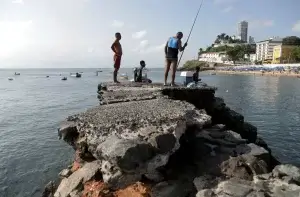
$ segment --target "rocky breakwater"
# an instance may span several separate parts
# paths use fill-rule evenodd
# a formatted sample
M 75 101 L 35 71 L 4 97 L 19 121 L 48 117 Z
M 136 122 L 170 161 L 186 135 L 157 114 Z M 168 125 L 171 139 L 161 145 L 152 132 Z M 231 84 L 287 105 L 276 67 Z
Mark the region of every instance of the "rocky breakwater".
M 222 197 L 299 196 L 300 188 L 300 172 L 297 167 L 289 165 L 281 165 L 272 155 L 270 150 L 265 142 L 257 136 L 257 129 L 249 123 L 245 122 L 243 116 L 227 107 L 222 99 L 214 96 L 215 88 L 211 87 L 195 88 L 173 87 L 164 87 L 159 84 L 143 84 L 130 83 L 126 84 L 100 84 L 98 90 L 100 105 L 83 113 L 69 117 L 62 125 L 59 130 L 59 136 L 76 150 L 76 154 L 74 164 L 60 173 L 62 180 L 55 191 L 45 190 L 44 196 L 67 197 L 89 196 L 98 197 L 149 197 L 185 197 L 189 196 L 206 197 L 224 196 Z

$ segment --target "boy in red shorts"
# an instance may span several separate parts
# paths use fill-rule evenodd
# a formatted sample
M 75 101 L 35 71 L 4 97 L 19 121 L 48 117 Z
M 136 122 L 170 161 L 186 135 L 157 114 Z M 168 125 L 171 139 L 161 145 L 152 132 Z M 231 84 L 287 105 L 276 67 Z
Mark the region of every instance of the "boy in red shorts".
M 119 41 L 121 40 L 121 35 L 118 31 L 115 35 L 115 39 L 116 38 L 111 47 L 111 48 L 114 53 L 113 59 L 114 61 L 114 66 L 113 81 L 116 83 L 120 83 L 117 79 L 118 70 L 119 70 L 121 63 L 122 51 L 122 47 Z

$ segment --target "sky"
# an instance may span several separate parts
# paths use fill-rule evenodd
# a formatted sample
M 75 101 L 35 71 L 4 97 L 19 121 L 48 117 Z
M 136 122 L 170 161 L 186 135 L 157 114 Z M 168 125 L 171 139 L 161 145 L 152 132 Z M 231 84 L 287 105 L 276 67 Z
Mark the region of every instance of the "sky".
M 148 67 L 164 67 L 164 46 L 168 38 L 174 35 L 179 31 L 183 32 L 184 36 L 182 40 L 186 41 L 188 35 L 201 0 L 78 0 L 0 0 L 0 67 L 10 68 L 17 67 L 24 68 L 29 67 L 40 68 L 109 67 L 113 66 L 112 58 L 113 54 L 110 48 L 116 32 L 120 32 L 122 36 L 121 44 L 123 48 L 122 67 L 133 67 L 138 65 L 140 60 L 145 60 Z M 274 36 L 286 36 L 293 35 L 300 36 L 300 14 L 298 10 L 300 6 L 299 0 L 210 0 L 204 0 L 201 10 L 181 62 L 183 63 L 187 60 L 196 58 L 200 47 L 204 48 L 212 43 L 218 34 L 225 33 L 234 36 L 237 32 L 237 23 L 242 20 L 247 20 L 249 24 L 248 36 L 252 36 L 258 41 Z

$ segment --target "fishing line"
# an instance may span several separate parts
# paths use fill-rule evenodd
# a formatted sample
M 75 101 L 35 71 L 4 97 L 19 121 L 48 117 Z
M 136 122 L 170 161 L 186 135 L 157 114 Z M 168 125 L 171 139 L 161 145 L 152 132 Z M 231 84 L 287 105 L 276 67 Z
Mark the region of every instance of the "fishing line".
M 187 44 L 188 42 L 192 32 L 197 19 L 200 11 L 202 7 L 204 0 L 202 0 L 198 10 L 192 26 L 186 42 Z M 183 50 L 180 56 L 180 58 L 178 62 L 177 67 L 179 66 L 181 60 L 184 53 L 184 52 Z

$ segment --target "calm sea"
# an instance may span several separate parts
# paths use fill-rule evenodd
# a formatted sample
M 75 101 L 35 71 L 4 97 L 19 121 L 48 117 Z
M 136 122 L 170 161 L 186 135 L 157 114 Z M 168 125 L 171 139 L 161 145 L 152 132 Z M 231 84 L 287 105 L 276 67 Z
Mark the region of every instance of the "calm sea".
M 0 70 L 0 197 L 36 197 L 40 196 L 45 184 L 56 179 L 59 172 L 72 162 L 73 156 L 73 151 L 66 143 L 58 140 L 57 131 L 60 122 L 69 115 L 83 111 L 98 104 L 97 95 L 97 83 L 110 80 L 112 69 L 104 69 L 97 77 L 95 73 L 96 69 L 26 69 L 22 70 Z M 267 142 L 277 157 L 282 161 L 300 165 L 299 139 L 300 135 L 300 126 L 300 80 L 296 78 L 278 77 L 210 75 L 202 76 L 204 82 L 218 87 L 217 95 L 223 97 L 228 105 L 233 109 L 243 114 L 246 120 L 252 123 L 259 128 L 259 133 Z M 160 82 L 163 78 L 163 69 L 152 69 L 149 75 L 153 81 Z M 70 72 L 83 72 L 82 78 L 78 79 L 69 77 Z M 131 74 L 133 69 L 124 69 L 119 72 Z M 61 76 L 68 76 L 68 81 L 62 81 Z M 20 76 L 13 75 L 14 71 L 21 72 Z M 7 77 L 13 77 L 15 80 L 9 81 Z

